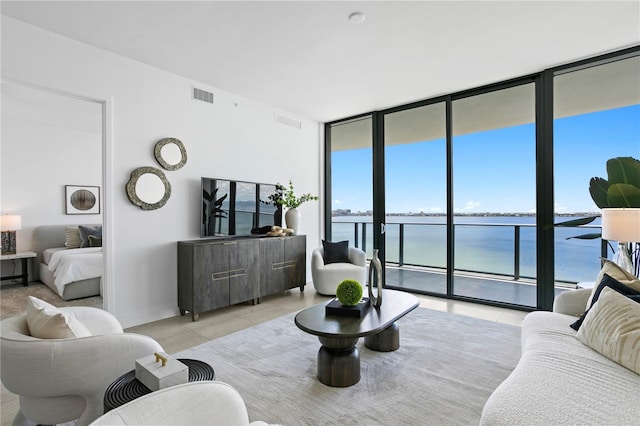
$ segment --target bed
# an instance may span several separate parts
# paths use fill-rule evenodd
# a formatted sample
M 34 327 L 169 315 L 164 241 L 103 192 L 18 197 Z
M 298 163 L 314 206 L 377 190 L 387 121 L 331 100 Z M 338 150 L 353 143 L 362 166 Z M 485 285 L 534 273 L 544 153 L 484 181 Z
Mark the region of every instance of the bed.
M 93 296 L 101 295 L 101 281 L 103 266 L 103 259 L 101 243 L 99 247 L 76 247 L 77 244 L 69 244 L 69 237 L 71 229 L 79 225 L 46 225 L 34 228 L 32 247 L 37 256 L 37 265 L 34 269 L 34 278 L 41 281 L 64 300 L 69 300 Z M 101 225 L 84 225 L 93 229 L 101 235 Z M 91 241 L 97 241 L 95 235 Z

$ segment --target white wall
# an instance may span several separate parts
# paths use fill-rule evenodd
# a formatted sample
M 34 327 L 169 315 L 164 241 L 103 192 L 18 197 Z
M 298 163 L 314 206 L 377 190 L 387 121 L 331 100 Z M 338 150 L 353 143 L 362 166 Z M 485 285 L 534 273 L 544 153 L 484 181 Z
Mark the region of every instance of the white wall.
M 208 176 L 271 183 L 293 181 L 298 191 L 320 194 L 320 132 L 318 123 L 250 100 L 54 34 L 2 15 L 2 76 L 58 89 L 112 100 L 112 164 L 108 166 L 113 177 L 113 187 L 107 179 L 104 190 L 108 193 L 106 215 L 112 210 L 112 237 L 107 242 L 113 251 L 113 273 L 110 277 L 112 311 L 126 327 L 163 318 L 177 314 L 176 262 L 176 241 L 199 238 L 200 176 Z M 164 137 L 176 137 L 184 143 L 189 159 L 185 167 L 177 171 L 164 171 L 172 186 L 172 196 L 163 208 L 152 211 L 144 211 L 132 205 L 126 197 L 124 187 L 132 170 L 142 166 L 158 166 L 153 157 L 153 144 Z M 302 205 L 303 222 L 301 232 L 308 235 L 308 256 L 320 240 L 320 202 Z M 215 93 L 215 105 L 192 100 L 190 94 L 192 85 Z M 302 128 L 298 129 L 275 123 L 275 113 L 302 121 Z

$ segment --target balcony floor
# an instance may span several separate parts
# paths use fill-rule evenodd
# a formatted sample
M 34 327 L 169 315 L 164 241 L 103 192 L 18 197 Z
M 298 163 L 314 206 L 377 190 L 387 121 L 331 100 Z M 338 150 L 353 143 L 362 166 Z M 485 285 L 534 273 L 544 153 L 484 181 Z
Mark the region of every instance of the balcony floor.
M 512 279 L 476 274 L 455 272 L 454 277 L 454 295 L 512 304 L 536 308 L 536 289 L 535 282 L 521 280 L 516 282 Z M 440 294 L 446 294 L 446 274 L 442 271 L 436 271 L 431 269 L 415 267 L 400 267 L 387 264 L 385 269 L 386 277 L 386 286 L 402 290 Z M 555 295 L 567 290 L 571 286 L 556 286 Z

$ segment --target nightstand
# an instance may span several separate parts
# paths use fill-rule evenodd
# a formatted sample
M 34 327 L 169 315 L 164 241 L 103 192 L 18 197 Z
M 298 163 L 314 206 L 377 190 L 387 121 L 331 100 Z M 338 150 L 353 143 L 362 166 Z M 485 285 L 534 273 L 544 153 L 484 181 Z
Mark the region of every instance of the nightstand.
M 36 253 L 31 251 L 24 251 L 13 254 L 0 255 L 0 261 L 16 260 L 20 259 L 22 264 L 21 275 L 4 276 L 0 278 L 2 281 L 12 279 L 16 279 L 21 278 L 24 286 L 28 286 L 28 263 L 29 259 L 36 257 Z

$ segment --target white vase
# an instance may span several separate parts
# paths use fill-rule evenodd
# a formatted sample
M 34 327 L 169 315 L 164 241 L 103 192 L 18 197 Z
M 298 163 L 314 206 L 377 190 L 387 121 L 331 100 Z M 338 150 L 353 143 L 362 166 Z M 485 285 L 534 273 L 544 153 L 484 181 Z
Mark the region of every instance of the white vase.
M 301 214 L 296 208 L 291 208 L 286 211 L 285 216 L 285 220 L 287 228 L 293 229 L 294 233 L 298 235 L 298 230 L 301 219 Z

